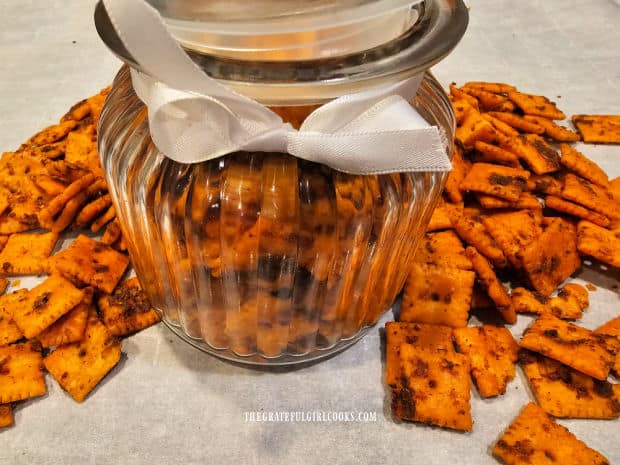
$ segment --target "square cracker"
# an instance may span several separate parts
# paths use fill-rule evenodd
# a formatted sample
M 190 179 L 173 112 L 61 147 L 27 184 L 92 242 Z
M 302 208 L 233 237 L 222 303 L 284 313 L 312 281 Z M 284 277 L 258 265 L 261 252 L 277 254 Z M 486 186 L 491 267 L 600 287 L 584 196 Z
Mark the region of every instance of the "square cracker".
M 528 180 L 527 189 L 533 192 L 539 192 L 550 195 L 560 196 L 563 188 L 563 180 L 558 179 L 551 175 L 539 175 L 533 174 Z
M 574 172 L 578 175 L 598 185 L 606 188 L 609 184 L 609 180 L 607 175 L 600 167 L 600 166 L 570 145 L 566 144 L 561 144 L 561 155 L 562 153 L 561 163 L 570 170 Z
M 480 113 L 468 104 L 464 107 L 469 107 L 468 111 L 464 115 L 462 123 L 457 128 L 455 134 L 455 139 L 463 149 L 471 149 L 476 141 L 493 142 L 497 140 L 498 134 L 493 125 L 483 118 Z
M 527 133 L 536 134 L 544 134 L 544 128 L 536 123 L 529 121 L 518 115 L 510 112 L 489 112 L 488 115 L 508 125 L 514 129 Z
M 386 384 L 392 388 L 396 388 L 401 381 L 400 352 L 401 345 L 406 343 L 440 352 L 454 352 L 452 340 L 452 328 L 440 325 L 431 325 L 418 323 L 398 322 L 387 322 L 385 327 L 386 341 Z
M 487 293 L 506 322 L 513 325 L 516 321 L 516 314 L 511 306 L 511 300 L 504 286 L 499 280 L 489 262 L 473 247 L 466 248 L 466 255 L 472 262 L 473 267 L 480 283 Z
M 578 223 L 577 232 L 577 247 L 580 253 L 591 256 L 605 263 L 618 267 L 620 267 L 620 238 L 618 232 L 606 229 L 588 221 L 583 220 Z
M 609 461 L 603 456 L 575 437 L 569 430 L 553 421 L 546 412 L 534 403 L 529 403 L 501 436 L 493 448 L 492 453 L 508 465 L 548 465 L 556 463 L 563 465 L 609 465 Z
M 539 116 L 555 120 L 562 120 L 566 117 L 564 113 L 559 110 L 554 102 L 550 101 L 547 97 L 529 94 L 514 91 L 507 93 L 508 98 L 516 104 L 525 114 Z
M 449 174 L 444 189 L 445 193 L 450 200 L 455 203 L 459 203 L 463 202 L 463 197 L 460 188 L 460 184 L 465 177 L 470 167 L 468 162 L 463 158 L 462 150 L 457 146 L 455 146 L 452 158 L 452 169 Z
M 525 247 L 522 253 L 522 260 L 523 268 L 534 288 L 543 295 L 548 296 L 566 279 L 574 273 L 581 265 L 581 261 L 577 252 L 577 239 L 574 225 L 569 222 L 559 218 L 551 218 L 550 223 L 538 238 Z
M 134 277 L 122 282 L 111 295 L 104 295 L 98 299 L 98 306 L 104 323 L 110 332 L 116 336 L 123 336 L 143 329 L 160 321 L 160 316 L 152 307 L 148 300 L 147 296 L 141 288 L 138 279 Z
M 456 268 L 440 267 L 415 263 L 412 268 L 406 282 L 403 295 L 400 316 L 401 321 L 435 324 L 440 324 L 452 327 L 463 327 L 467 325 L 475 274 L 471 271 Z
M 415 256 L 414 261 L 418 263 L 440 266 L 451 267 L 467 270 L 473 269 L 471 262 L 465 255 L 465 250 L 459 237 L 453 230 L 448 230 L 439 232 L 425 234 L 422 239 Z
M 565 365 L 536 353 L 523 350 L 519 355 L 519 359 L 534 394 L 539 404 L 546 412 L 555 417 L 570 418 L 593 418 L 600 419 L 620 417 L 620 385 L 613 385 L 606 381 L 596 380 Z
M 595 330 L 594 333 L 599 334 L 604 334 L 614 336 L 620 338 L 620 316 L 607 322 Z
M 564 179 L 564 186 L 562 192 L 562 198 L 584 206 L 611 219 L 618 218 L 618 207 L 614 201 L 611 193 L 605 188 L 603 188 L 581 177 L 568 172 Z
M 20 299 L 27 291 L 24 290 L 13 293 L 0 296 L 0 346 L 7 345 L 20 339 L 23 337 L 23 333 L 15 323 L 12 316 L 16 306 L 19 306 Z
M 530 168 L 536 175 L 541 175 L 557 171 L 561 168 L 560 157 L 557 151 L 544 140 L 541 136 L 534 134 L 524 134 L 508 139 L 503 145 L 504 148 L 518 155 Z
M 607 378 L 613 358 L 601 342 L 599 338 L 587 329 L 567 322 L 549 314 L 542 314 L 525 332 L 520 342 L 520 346 L 539 353 L 560 362 L 597 379 L 603 380 Z
M 545 198 L 545 206 L 557 211 L 583 219 L 590 221 L 600 226 L 605 227 L 610 226 L 610 220 L 605 216 L 572 202 L 567 201 L 557 196 L 550 195 Z
M 493 397 L 505 393 L 507 384 L 515 375 L 515 363 L 518 357 L 518 346 L 511 334 L 506 328 L 487 325 L 474 327 L 458 328 L 453 330 L 455 341 L 460 351 L 469 357 L 472 368 L 472 375 L 476 382 L 477 387 L 482 397 Z
M 0 347 L 0 404 L 3 404 L 43 395 L 46 391 L 46 387 L 41 362 L 42 358 L 40 348 L 35 342 L 25 342 L 23 343 Z
M 561 319 L 575 320 L 581 318 L 583 314 L 583 310 L 589 306 L 586 290 L 585 302 L 583 296 L 582 287 L 576 284 L 571 283 L 564 286 L 558 293 L 557 297 L 547 297 L 537 292 L 533 292 L 521 287 L 514 288 L 511 295 L 512 305 L 517 313 L 529 313 L 541 315 L 549 313 Z
M 50 232 L 48 233 L 20 233 L 11 235 L 6 245 L 0 254 L 0 275 L 4 274 L 9 275 L 20 275 L 39 274 L 45 272 L 46 268 L 45 264 L 47 259 L 53 250 L 58 238 L 58 234 Z
M 82 301 L 84 294 L 83 290 L 78 289 L 69 281 L 58 275 L 52 275 L 42 283 L 21 296 L 12 314 L 14 321 L 27 338 L 35 337 Z
M 12 426 L 14 424 L 14 420 L 13 409 L 12 404 L 9 403 L 5 404 L 0 404 L 0 428 Z
M 452 229 L 453 225 L 451 219 L 454 216 L 459 216 L 462 209 L 462 205 L 447 203 L 442 197 L 433 211 L 433 212 L 427 227 L 427 231 L 434 231 L 446 229 Z
M 91 287 L 84 289 L 84 296 L 81 302 L 68 312 L 61 317 L 37 336 L 37 339 L 41 342 L 42 346 L 47 348 L 69 343 L 81 341 L 83 338 L 88 318 L 89 311 L 94 310 L 92 305 L 93 295 L 93 291 Z
M 83 341 L 69 344 L 59 347 L 46 357 L 43 363 L 50 374 L 55 378 L 62 388 L 70 394 L 72 398 L 78 402 L 82 402 L 93 389 L 118 362 L 121 355 L 121 343 L 113 336 L 109 332 L 94 312 L 90 312 L 88 321 Z
M 470 407 L 470 366 L 468 358 L 464 355 L 451 352 L 437 352 L 430 349 L 407 344 L 402 344 L 400 349 L 403 384 L 392 392 L 392 407 L 396 417 L 464 431 L 472 431 L 472 421 Z
M 530 173 L 522 169 L 485 163 L 474 163 L 460 185 L 461 190 L 466 191 L 479 192 L 495 196 L 510 201 L 517 201 L 526 186 Z
M 473 214 L 466 213 L 458 215 L 455 214 L 451 216 L 452 222 L 457 233 L 464 241 L 473 246 L 483 255 L 493 262 L 495 266 L 502 268 L 506 266 L 507 260 L 503 252 L 497 243 L 489 233 L 482 222 L 482 215 L 475 213 Z
M 500 212 L 487 215 L 481 220 L 489 233 L 495 240 L 502 250 L 504 254 L 514 267 L 518 268 L 522 268 L 522 254 L 526 246 L 533 242 L 542 232 L 541 222 L 543 216 L 538 212 L 531 210 L 521 210 L 512 212 Z
M 522 192 L 518 200 L 514 202 L 509 202 L 509 201 L 485 194 L 477 194 L 476 197 L 481 206 L 486 209 L 511 209 L 520 210 L 524 209 L 531 210 L 542 210 L 542 205 L 537 197 L 528 192 Z
M 545 117 L 529 115 L 525 115 L 524 119 L 540 126 L 544 128 L 544 134 L 548 137 L 559 142 L 575 142 L 581 140 L 580 135 L 555 123 L 551 120 Z
M 517 155 L 502 148 L 494 145 L 479 141 L 475 143 L 476 154 L 475 152 L 475 160 L 482 162 L 496 163 L 513 167 L 520 167 Z
M 573 115 L 572 120 L 581 135 L 584 142 L 589 143 L 597 143 L 620 144 L 620 115 Z
M 77 239 L 66 249 L 52 256 L 50 260 L 52 268 L 68 276 L 76 278 L 83 282 L 109 293 L 113 291 L 128 266 L 129 258 L 125 255 L 104 244 L 98 242 L 84 235 L 79 235 Z

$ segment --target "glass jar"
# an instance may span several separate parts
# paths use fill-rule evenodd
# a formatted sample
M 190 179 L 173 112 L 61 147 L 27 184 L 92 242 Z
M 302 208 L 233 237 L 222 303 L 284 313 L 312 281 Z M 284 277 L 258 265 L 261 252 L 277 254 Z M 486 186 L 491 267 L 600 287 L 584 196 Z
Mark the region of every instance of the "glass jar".
M 180 164 L 162 155 L 150 138 L 146 108 L 133 90 L 127 64 L 118 72 L 99 122 L 99 150 L 109 187 L 136 273 L 154 307 L 161 311 L 165 323 L 178 335 L 200 349 L 224 358 L 247 363 L 284 364 L 301 362 L 333 354 L 357 341 L 391 305 L 405 282 L 407 268 L 443 186 L 446 173 L 402 173 L 364 176 L 347 174 L 281 153 L 235 153 L 202 163 Z M 360 71 L 359 58 L 350 53 L 325 59 L 321 50 L 318 57 L 296 61 L 276 59 L 250 63 L 237 46 L 233 56 L 218 55 L 204 42 L 189 55 L 209 73 L 234 88 L 268 105 L 297 128 L 313 109 L 341 93 L 393 82 L 421 71 L 430 61 L 402 66 L 368 66 L 369 58 Z M 448 98 L 436 80 L 427 72 L 412 104 L 427 121 L 442 128 L 447 135 L 446 150 L 450 154 L 455 122 Z M 407 25 L 407 35 L 417 28 L 432 28 L 447 10 L 463 22 L 462 11 L 453 2 L 439 0 L 419 3 L 413 26 Z M 382 53 L 375 49 L 379 62 L 407 50 L 390 42 Z M 301 78 L 311 61 L 317 71 L 312 78 Z M 433 57 L 436 62 L 458 39 Z M 126 52 L 116 50 L 131 65 L 132 61 Z

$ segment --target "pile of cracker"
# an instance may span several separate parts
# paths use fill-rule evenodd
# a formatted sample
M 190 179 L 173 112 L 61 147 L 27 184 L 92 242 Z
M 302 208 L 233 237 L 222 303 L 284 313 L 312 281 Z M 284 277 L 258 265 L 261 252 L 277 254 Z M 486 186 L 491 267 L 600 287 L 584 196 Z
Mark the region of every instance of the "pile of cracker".
M 0 160 L 0 427 L 13 425 L 13 408 L 16 403 L 47 393 L 44 369 L 78 402 L 82 402 L 92 390 L 120 360 L 122 338 L 159 321 L 160 317 L 151 306 L 135 278 L 124 279 L 128 273 L 129 259 L 104 178 L 96 147 L 96 125 L 108 89 L 73 106 L 60 122 L 34 135 L 16 151 L 4 153 Z M 21 278 L 32 275 L 40 276 L 42 282 L 32 289 L 20 288 Z
M 482 398 L 501 396 L 515 375 L 515 363 L 520 363 L 537 403 L 530 403 L 496 443 L 492 453 L 508 464 L 545 463 L 580 464 L 605 464 L 609 461 L 553 421 L 552 417 L 614 419 L 620 417 L 620 385 L 608 381 L 609 372 L 620 378 L 620 316 L 593 331 L 567 320 L 579 320 L 589 305 L 589 291 L 578 283 L 564 283 L 582 266 L 582 258 L 620 267 L 620 177 L 610 181 L 603 170 L 574 147 L 573 142 L 620 143 L 620 116 L 577 115 L 572 119 L 579 133 L 555 123 L 566 117 L 548 98 L 519 92 L 515 87 L 500 83 L 470 82 L 459 88 L 454 84 L 449 88 L 457 122 L 453 167 L 442 197 L 423 238 L 404 289 L 399 321 L 386 324 L 386 384 L 391 388 L 393 415 L 398 418 L 470 432 L 473 426 L 470 405 L 471 376 Z M 517 344 L 507 326 L 516 323 L 519 312 L 538 315 Z M 473 308 L 485 325 L 467 326 Z

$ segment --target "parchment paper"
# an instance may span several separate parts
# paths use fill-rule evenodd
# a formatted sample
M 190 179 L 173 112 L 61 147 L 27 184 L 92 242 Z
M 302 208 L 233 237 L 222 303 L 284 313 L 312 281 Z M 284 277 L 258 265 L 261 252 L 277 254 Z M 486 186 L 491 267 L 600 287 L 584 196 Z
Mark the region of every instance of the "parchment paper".
M 124 359 L 83 404 L 74 403 L 48 375 L 48 395 L 20 404 L 16 411 L 16 426 L 0 432 L 0 464 L 177 464 L 228 463 L 251 464 L 363 463 L 416 464 L 494 464 L 489 448 L 532 396 L 520 370 L 503 397 L 482 401 L 474 389 L 472 393 L 473 433 L 466 434 L 394 421 L 390 414 L 388 393 L 383 383 L 382 324 L 393 317 L 391 311 L 363 340 L 345 352 L 321 363 L 293 370 L 270 371 L 244 368 L 223 362 L 191 348 L 160 324 L 123 342 Z M 434 69 L 437 77 L 446 85 L 451 81 L 500 80 L 516 85 L 523 91 L 544 94 L 557 100 L 565 113 L 620 113 L 620 7 L 612 0 L 571 1 L 561 0 L 471 0 L 471 27 L 455 52 Z M 57 120 L 71 104 L 109 84 L 120 63 L 101 44 L 92 25 L 93 0 L 1 0 L 0 5 L 0 150 L 12 150 L 37 130 Z M 591 306 L 580 323 L 591 329 L 619 313 L 618 271 L 585 266 L 580 278 L 596 285 L 598 290 L 591 294 Z M 609 458 L 612 463 L 620 463 L 620 421 L 560 420 L 583 441 Z M 246 422 L 245 412 L 279 412 L 283 411 L 364 412 L 376 415 L 376 422 Z M 582 148 L 612 176 L 620 176 L 620 146 L 589 146 Z M 521 316 L 512 330 L 517 338 L 532 319 Z

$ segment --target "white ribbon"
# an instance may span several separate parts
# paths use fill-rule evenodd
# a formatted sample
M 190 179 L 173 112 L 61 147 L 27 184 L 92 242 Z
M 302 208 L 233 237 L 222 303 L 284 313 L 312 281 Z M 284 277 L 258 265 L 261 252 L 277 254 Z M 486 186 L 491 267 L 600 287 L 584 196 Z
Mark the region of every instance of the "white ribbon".
M 110 19 L 124 45 L 146 73 L 132 70 L 131 75 L 135 92 L 148 108 L 150 132 L 154 143 L 165 156 L 182 163 L 201 162 L 240 150 L 250 151 L 287 153 L 303 159 L 324 164 L 340 171 L 355 174 L 373 174 L 414 171 L 449 171 L 451 166 L 445 147 L 445 137 L 439 128 L 429 125 L 409 103 L 414 96 L 422 79 L 420 75 L 395 84 L 340 97 L 313 111 L 297 131 L 268 108 L 251 99 L 236 93 L 205 74 L 187 55 L 167 30 L 158 12 L 143 0 L 103 0 Z

